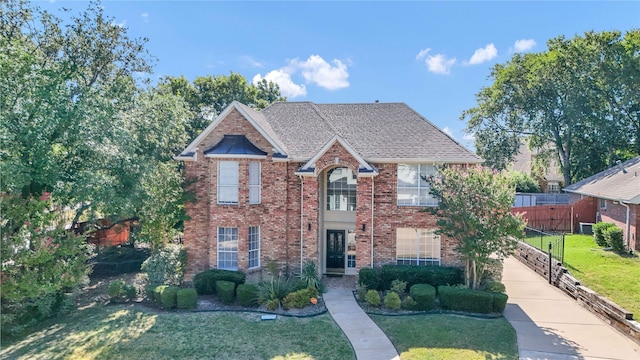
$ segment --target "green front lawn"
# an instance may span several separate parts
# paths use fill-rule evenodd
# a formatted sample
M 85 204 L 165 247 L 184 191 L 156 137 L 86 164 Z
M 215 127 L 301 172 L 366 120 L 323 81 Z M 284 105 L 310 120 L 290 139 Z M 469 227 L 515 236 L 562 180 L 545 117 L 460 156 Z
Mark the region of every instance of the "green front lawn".
M 323 359 L 355 359 L 355 354 L 346 337 L 328 314 L 310 318 L 292 318 L 280 316 L 274 321 L 261 321 L 259 313 L 227 313 L 215 312 L 187 313 L 154 311 L 138 305 L 120 305 L 116 306 L 100 306 L 80 311 L 42 326 L 39 330 L 10 344 L 3 343 L 0 358 L 25 359 L 186 359 L 276 359 L 280 360 Z
M 402 360 L 435 359 L 518 359 L 516 332 L 505 318 L 489 319 L 483 319 L 445 314 L 427 314 L 425 315 L 401 316 L 392 316 L 370 315 L 390 339 L 400 354 Z
M 592 236 L 588 235 L 565 235 L 565 247 L 564 264 L 572 275 L 576 278 L 585 286 L 608 298 L 628 311 L 633 312 L 635 320 L 640 318 L 640 272 L 640 257 L 636 255 L 621 255 L 611 251 L 606 251 L 596 244 Z

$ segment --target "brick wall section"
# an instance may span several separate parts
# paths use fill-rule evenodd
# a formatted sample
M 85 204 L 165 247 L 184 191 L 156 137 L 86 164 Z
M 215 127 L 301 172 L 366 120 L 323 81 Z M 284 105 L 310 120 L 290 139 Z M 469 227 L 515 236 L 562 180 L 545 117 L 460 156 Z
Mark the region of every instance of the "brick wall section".
M 625 234 L 625 240 L 627 239 L 626 218 L 627 208 L 619 204 L 615 204 L 613 201 L 607 200 L 606 209 L 600 209 L 598 204 L 598 212 L 599 210 L 602 222 L 611 222 L 623 230 Z M 628 235 L 629 237 L 629 248 L 636 251 L 640 251 L 640 242 L 638 241 L 640 218 L 640 206 L 636 205 L 630 205 L 630 230 Z
M 334 167 L 348 167 L 357 172 L 359 165 L 355 158 L 337 142 L 316 161 L 316 176 L 306 176 L 302 179 L 294 173 L 302 163 L 273 161 L 270 154 L 265 160 L 241 159 L 225 159 L 239 162 L 239 203 L 234 205 L 217 205 L 217 172 L 219 159 L 205 158 L 203 152 L 221 140 L 225 134 L 243 134 L 257 147 L 269 153 L 273 146 L 235 109 L 198 145 L 197 161 L 186 161 L 186 176 L 197 202 L 184 204 L 189 220 L 185 221 L 185 234 L 184 241 L 188 256 L 186 281 L 191 281 L 194 275 L 204 270 L 217 267 L 217 227 L 238 227 L 238 268 L 248 272 L 249 278 L 257 278 L 270 261 L 276 261 L 280 269 L 288 272 L 300 270 L 300 232 L 302 231 L 302 260 L 321 261 L 319 240 L 323 238 L 319 212 L 324 207 L 324 199 L 320 198 L 320 187 L 327 170 Z M 376 178 L 359 177 L 357 188 L 356 231 L 356 269 L 371 266 L 371 231 L 374 235 L 374 266 L 395 262 L 396 228 L 401 227 L 424 228 L 436 228 L 436 217 L 420 211 L 422 207 L 400 207 L 396 205 L 397 164 L 375 164 L 380 173 Z M 261 204 L 249 205 L 248 174 L 249 161 L 260 161 L 262 181 Z M 249 226 L 260 226 L 261 244 L 261 269 L 248 270 L 248 230 Z M 461 265 L 460 257 L 452 240 L 443 235 L 441 253 L 443 265 Z M 373 229 L 371 225 L 371 188 L 375 188 Z M 300 197 L 303 186 L 303 217 L 301 222 Z

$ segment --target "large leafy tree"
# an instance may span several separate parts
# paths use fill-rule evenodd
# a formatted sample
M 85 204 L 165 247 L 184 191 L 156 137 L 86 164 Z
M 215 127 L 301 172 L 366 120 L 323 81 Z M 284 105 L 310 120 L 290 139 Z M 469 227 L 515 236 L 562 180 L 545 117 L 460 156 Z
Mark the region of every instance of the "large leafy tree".
M 438 207 L 427 210 L 437 215 L 438 233 L 447 235 L 457 241 L 457 250 L 462 256 L 465 263 L 465 283 L 470 288 L 477 289 L 479 286 L 491 257 L 496 256 L 501 260 L 515 251 L 516 241 L 513 237 L 519 238 L 523 235 L 524 223 L 522 219 L 511 214 L 511 206 L 514 200 L 514 185 L 505 174 L 481 167 L 443 167 L 439 168 L 438 175 L 425 178 L 430 187 L 430 192 L 438 201 Z
M 486 159 L 486 165 L 503 170 L 514 158 L 522 141 L 527 137 L 530 147 L 540 153 L 539 160 L 546 164 L 553 157 L 560 166 L 567 185 L 612 165 L 616 160 L 640 154 L 640 30 L 632 30 L 622 35 L 619 31 L 591 32 L 569 39 L 558 37 L 548 41 L 548 50 L 540 53 L 516 54 L 505 64 L 495 65 L 491 72 L 492 85 L 482 88 L 476 96 L 477 106 L 463 112 L 461 118 L 468 120 L 468 131 L 475 134 L 477 152 Z
M 259 110 L 276 101 L 286 101 L 285 97 L 281 96 L 278 84 L 263 79 L 256 84 L 248 83 L 245 77 L 240 74 L 231 72 L 228 76 L 223 75 L 215 76 L 209 75 L 196 77 L 192 84 L 184 77 L 164 77 L 157 88 L 162 91 L 168 91 L 175 95 L 182 97 L 191 111 L 191 116 L 186 125 L 189 139 L 193 139 L 220 113 L 233 101 L 238 101 Z

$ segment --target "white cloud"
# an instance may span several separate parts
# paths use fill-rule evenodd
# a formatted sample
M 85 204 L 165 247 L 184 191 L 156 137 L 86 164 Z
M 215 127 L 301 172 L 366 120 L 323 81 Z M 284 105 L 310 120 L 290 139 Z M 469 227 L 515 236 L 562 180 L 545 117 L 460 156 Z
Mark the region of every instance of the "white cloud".
M 457 62 L 455 58 L 448 59 L 444 54 L 428 55 L 431 49 L 429 48 L 425 48 L 419 52 L 416 56 L 416 60 L 424 60 L 427 67 L 429 71 L 438 74 L 449 74 L 452 66 Z
M 471 134 L 468 133 L 464 135 L 463 138 L 466 141 L 475 142 L 475 134 L 471 133 Z
M 278 84 L 280 91 L 282 95 L 288 98 L 293 98 L 306 95 L 306 88 L 304 84 L 299 85 L 294 83 L 289 74 L 282 70 L 272 70 L 263 77 L 268 81 Z M 262 80 L 263 78 L 260 73 L 253 77 L 252 82 L 254 84 Z
M 420 51 L 416 56 L 416 60 L 423 60 L 431 49 L 430 48 L 426 48 L 422 50 L 420 50 Z
M 514 51 L 517 52 L 525 52 L 532 49 L 536 44 L 535 40 L 531 39 L 521 39 L 516 41 L 514 45 Z
M 439 74 L 449 74 L 451 67 L 455 64 L 456 60 L 455 58 L 449 59 L 443 54 L 438 54 L 431 56 L 427 56 L 426 61 L 427 66 L 428 70 L 434 73 Z
M 140 15 L 144 22 L 147 23 L 148 23 L 149 19 L 149 14 L 146 12 Z
M 448 127 L 446 127 L 442 129 L 443 132 L 453 138 L 454 138 L 453 131 Z
M 244 56 L 240 56 L 240 60 L 243 62 L 248 64 L 249 66 L 254 67 L 263 68 L 264 66 L 263 64 L 258 61 L 247 55 L 242 55 Z
M 497 50 L 494 44 L 490 42 L 486 47 L 482 48 L 476 50 L 468 62 L 468 64 L 472 65 L 479 64 L 489 61 L 493 59 L 497 56 Z
M 289 68 L 300 69 L 304 78 L 307 83 L 314 83 L 321 87 L 331 90 L 335 90 L 348 87 L 349 85 L 348 79 L 349 75 L 347 69 L 347 65 L 340 60 L 334 59 L 331 64 L 318 55 L 311 55 L 307 60 L 301 62 L 297 59 L 290 60 Z

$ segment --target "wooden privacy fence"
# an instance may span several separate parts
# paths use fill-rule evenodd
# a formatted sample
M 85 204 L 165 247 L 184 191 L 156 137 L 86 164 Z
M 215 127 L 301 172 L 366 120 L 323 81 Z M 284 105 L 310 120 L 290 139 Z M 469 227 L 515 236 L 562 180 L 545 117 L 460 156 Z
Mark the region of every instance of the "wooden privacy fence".
M 512 207 L 511 212 L 514 214 L 522 214 L 526 222 L 528 227 L 543 231 L 575 233 L 580 231 L 579 223 L 595 223 L 596 205 L 594 198 L 584 198 L 572 204 L 561 204 L 537 206 L 519 207 Z
M 633 320 L 633 314 L 587 287 L 581 285 L 577 279 L 570 275 L 567 269 L 559 262 L 551 257 L 551 263 L 549 256 L 545 253 L 534 247 L 519 241 L 514 256 L 523 263 L 527 265 L 537 273 L 549 279 L 551 284 L 557 287 L 576 300 L 582 306 L 604 320 L 612 326 L 640 345 L 640 325 L 637 321 Z

